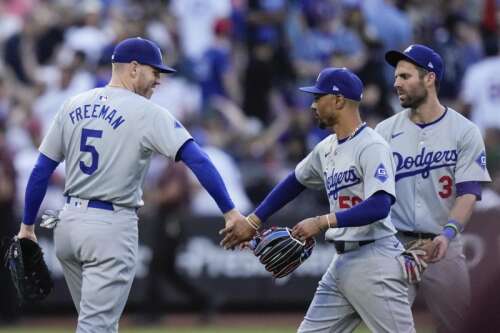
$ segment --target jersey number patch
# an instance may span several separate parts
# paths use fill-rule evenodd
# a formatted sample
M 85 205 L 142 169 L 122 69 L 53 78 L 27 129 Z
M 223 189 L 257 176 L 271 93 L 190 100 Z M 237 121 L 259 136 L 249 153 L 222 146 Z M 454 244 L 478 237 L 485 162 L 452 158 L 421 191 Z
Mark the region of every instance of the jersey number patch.
M 452 193 L 452 184 L 453 184 L 452 180 L 450 176 L 442 176 L 439 180 L 439 184 L 440 182 L 443 186 L 442 190 L 438 192 L 439 196 L 444 199 L 450 197 Z
M 88 138 L 101 138 L 103 130 L 97 130 L 82 128 L 81 140 L 80 145 L 80 149 L 82 152 L 86 152 L 91 154 L 91 162 L 88 167 L 83 161 L 80 161 L 79 165 L 82 172 L 88 175 L 92 174 L 97 170 L 99 162 L 99 155 L 95 147 L 96 146 L 91 145 L 87 143 Z
M 339 208 L 343 209 L 348 208 L 350 208 L 363 201 L 362 200 L 362 199 L 357 196 L 351 196 L 353 197 L 347 196 L 339 196 Z

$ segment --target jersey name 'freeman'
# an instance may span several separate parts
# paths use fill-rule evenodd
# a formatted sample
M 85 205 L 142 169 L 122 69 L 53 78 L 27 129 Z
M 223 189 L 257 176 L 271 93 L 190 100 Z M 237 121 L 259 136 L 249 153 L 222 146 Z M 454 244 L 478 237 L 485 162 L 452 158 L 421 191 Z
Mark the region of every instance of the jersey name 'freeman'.
M 77 122 L 83 119 L 100 118 L 105 120 L 116 130 L 121 124 L 125 122 L 125 119 L 121 116 L 116 117 L 118 111 L 114 109 L 109 112 L 110 107 L 105 105 L 95 104 L 86 104 L 78 107 L 69 113 L 69 116 L 71 120 L 73 125 Z

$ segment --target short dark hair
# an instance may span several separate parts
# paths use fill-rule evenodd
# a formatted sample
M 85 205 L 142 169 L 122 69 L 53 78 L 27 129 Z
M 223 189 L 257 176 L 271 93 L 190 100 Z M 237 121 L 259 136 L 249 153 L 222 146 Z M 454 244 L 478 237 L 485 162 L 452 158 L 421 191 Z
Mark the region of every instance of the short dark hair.
M 425 75 L 429 73 L 430 72 L 426 69 L 416 65 L 415 66 L 417 69 L 419 76 L 420 79 L 422 79 Z M 438 75 L 434 75 L 436 76 L 435 81 L 435 85 L 436 93 L 438 93 L 440 88 L 440 82 L 437 76 Z

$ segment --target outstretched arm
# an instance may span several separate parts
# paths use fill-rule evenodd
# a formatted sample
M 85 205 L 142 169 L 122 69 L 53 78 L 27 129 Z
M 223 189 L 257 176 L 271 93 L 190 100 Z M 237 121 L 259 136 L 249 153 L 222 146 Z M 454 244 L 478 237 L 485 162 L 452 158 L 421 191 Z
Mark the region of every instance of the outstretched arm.
M 226 223 L 226 230 L 228 227 L 232 228 L 235 226 L 247 225 L 246 220 L 236 208 L 230 197 L 223 180 L 221 176 L 207 155 L 195 141 L 189 139 L 181 148 L 178 154 L 179 159 L 183 161 L 193 172 L 201 184 L 213 198 L 224 216 Z
M 34 225 L 38 211 L 48 188 L 48 183 L 52 174 L 60 162 L 55 161 L 40 153 L 37 161 L 30 175 L 26 189 L 25 195 L 24 216 L 18 236 L 20 238 L 28 238 L 36 241 L 36 237 L 34 231 Z
M 292 172 L 271 191 L 257 208 L 254 213 L 250 214 L 247 218 L 247 225 L 242 225 L 241 228 L 245 230 L 238 231 L 238 230 L 225 229 L 221 232 L 226 235 L 221 244 L 226 247 L 233 247 L 251 238 L 265 221 L 273 214 L 284 206 L 302 192 L 305 188 L 297 179 L 294 172 Z
M 331 228 L 356 227 L 370 224 L 380 220 L 388 216 L 390 212 L 390 208 L 394 201 L 394 197 L 383 191 L 378 191 L 367 199 L 351 208 L 340 212 L 327 214 L 306 219 L 297 224 L 292 231 L 292 235 L 297 238 L 303 240 L 313 236 L 324 230 Z

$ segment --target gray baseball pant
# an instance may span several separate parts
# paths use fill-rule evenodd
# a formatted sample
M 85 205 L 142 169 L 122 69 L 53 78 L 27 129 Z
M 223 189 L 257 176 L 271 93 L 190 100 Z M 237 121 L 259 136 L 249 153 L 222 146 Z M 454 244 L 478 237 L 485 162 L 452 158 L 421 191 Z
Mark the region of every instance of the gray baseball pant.
M 335 255 L 328 269 L 320 281 L 314 297 L 298 330 L 299 333 L 314 332 L 328 333 L 347 332 L 352 332 L 362 320 L 372 332 L 391 332 L 398 333 L 415 332 L 412 314 L 408 298 L 408 285 L 404 277 L 402 268 L 396 257 L 402 253 L 402 245 L 393 235 L 362 246 L 357 250 Z
M 436 325 L 437 332 L 441 333 L 448 332 L 457 332 L 464 327 L 465 317 L 469 310 L 471 295 L 469 273 L 463 252 L 463 245 L 460 237 L 456 237 L 450 244 L 444 258 L 440 261 L 429 265 L 423 275 L 422 280 L 419 284 L 411 286 L 409 290 L 409 300 L 412 305 L 418 293 L 422 293 L 428 308 L 432 315 Z M 398 234 L 398 237 L 403 244 L 414 239 L 404 235 Z
M 55 228 L 54 236 L 56 255 L 62 266 L 64 275 L 74 303 L 78 313 L 77 333 L 105 333 L 118 332 L 118 323 L 128 297 L 135 273 L 138 248 L 138 219 L 135 209 L 114 206 L 114 211 L 87 207 L 88 200 L 72 199 L 71 204 L 66 204 L 60 215 L 60 221 Z

